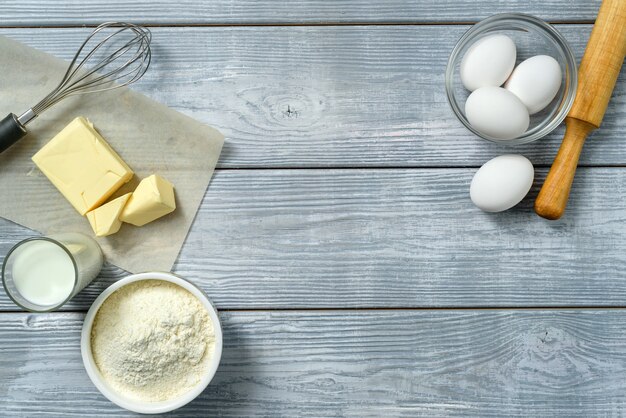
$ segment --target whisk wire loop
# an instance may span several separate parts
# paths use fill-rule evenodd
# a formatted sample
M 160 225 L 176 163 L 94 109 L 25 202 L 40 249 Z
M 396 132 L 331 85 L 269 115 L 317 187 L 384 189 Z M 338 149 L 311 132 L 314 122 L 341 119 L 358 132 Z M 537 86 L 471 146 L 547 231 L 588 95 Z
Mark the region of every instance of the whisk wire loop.
M 115 22 L 107 22 L 96 27 L 93 31 L 79 47 L 58 85 L 37 104 L 23 113 L 19 117 L 13 113 L 8 114 L 5 118 L 0 120 L 0 154 L 27 134 L 26 125 L 47 109 L 67 97 L 80 94 L 101 92 L 129 85 L 142 77 L 147 70 L 151 62 L 151 32 L 146 28 L 129 23 Z M 95 46 L 89 47 L 91 42 L 95 40 Z M 105 35 L 102 40 L 98 40 L 100 35 Z M 87 52 L 82 59 L 83 52 Z
M 29 119 L 24 124 L 32 119 L 42 112 L 67 97 L 78 94 L 101 92 L 125 86 L 135 82 L 145 74 L 151 62 L 151 52 L 150 48 L 151 34 L 147 28 L 128 23 L 108 22 L 100 25 L 92 32 L 80 46 L 70 63 L 60 83 L 45 97 L 38 103 L 17 119 L 20 119 L 28 113 Z M 81 56 L 92 40 L 108 29 L 115 29 L 92 47 L 81 60 Z M 100 58 L 99 53 L 107 53 L 106 48 L 116 47 L 116 49 Z

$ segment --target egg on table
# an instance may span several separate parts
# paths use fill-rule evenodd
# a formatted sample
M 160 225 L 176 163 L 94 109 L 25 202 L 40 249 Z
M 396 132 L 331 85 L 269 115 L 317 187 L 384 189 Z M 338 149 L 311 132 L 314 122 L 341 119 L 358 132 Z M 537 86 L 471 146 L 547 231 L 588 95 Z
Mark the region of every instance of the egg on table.
M 523 134 L 528 128 L 530 120 L 528 111 L 525 105 L 513 93 L 500 87 L 483 87 L 474 91 L 467 99 L 465 105 L 465 115 L 471 126 L 483 134 L 498 139 L 506 140 L 516 138 Z
M 507 79 L 513 70 L 516 60 L 516 48 L 515 44 L 511 38 L 502 34 L 497 34 L 485 37 L 477 41 L 469 48 L 463 57 L 460 66 L 460 74 L 461 80 L 466 89 L 473 91 L 481 87 L 490 86 L 501 86 Z
M 509 154 L 496 157 L 488 161 L 475 173 L 470 186 L 470 198 L 477 207 L 487 212 L 500 212 L 511 208 L 519 203 L 528 193 L 533 183 L 534 177 L 534 169 L 532 164 L 525 156 Z
M 562 74 L 560 65 L 554 58 L 546 55 L 538 55 L 525 60 L 516 67 L 505 85 L 505 89 L 513 93 L 523 102 L 531 115 L 539 112 L 549 105 L 552 100 L 556 97 L 561 85 Z

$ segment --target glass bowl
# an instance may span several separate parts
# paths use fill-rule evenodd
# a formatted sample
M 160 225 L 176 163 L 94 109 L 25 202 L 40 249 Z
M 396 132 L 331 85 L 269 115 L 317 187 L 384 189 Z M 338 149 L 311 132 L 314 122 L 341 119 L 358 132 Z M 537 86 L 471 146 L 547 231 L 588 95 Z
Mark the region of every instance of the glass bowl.
M 577 67 L 575 58 L 567 42 L 555 28 L 542 20 L 529 15 L 513 13 L 495 15 L 485 19 L 471 27 L 459 40 L 451 53 L 445 73 L 445 85 L 448 100 L 456 116 L 471 132 L 484 139 L 500 144 L 513 145 L 531 142 L 544 137 L 552 131 L 564 120 L 572 105 L 575 97 L 577 84 Z M 495 34 L 503 34 L 509 36 L 515 43 L 517 50 L 516 65 L 535 55 L 548 55 L 556 59 L 561 67 L 562 77 L 561 87 L 552 102 L 540 112 L 530 116 L 530 124 L 528 130 L 520 137 L 505 140 L 488 136 L 472 127 L 465 115 L 465 102 L 470 93 L 463 85 L 460 78 L 460 66 L 462 58 L 470 47 L 481 38 Z

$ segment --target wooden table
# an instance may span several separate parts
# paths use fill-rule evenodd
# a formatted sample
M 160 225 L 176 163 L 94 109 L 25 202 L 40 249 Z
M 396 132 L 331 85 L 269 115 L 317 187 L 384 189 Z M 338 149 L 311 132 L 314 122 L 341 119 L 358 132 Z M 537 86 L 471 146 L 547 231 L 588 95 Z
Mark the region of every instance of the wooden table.
M 426 0 L 353 1 L 187 0 L 177 2 L 109 0 L 70 1 L 8 0 L 0 12 L 0 33 L 67 59 L 92 25 L 112 19 L 150 24 L 154 37 L 154 65 L 135 89 L 222 131 L 228 137 L 218 168 L 174 270 L 203 287 L 220 310 L 224 329 L 224 356 L 214 382 L 198 399 L 170 416 L 521 416 L 624 416 L 626 412 L 626 78 L 623 70 L 602 127 L 587 141 L 565 218 L 552 223 L 535 216 L 531 205 L 562 138 L 562 127 L 542 141 L 512 149 L 496 146 L 474 137 L 455 119 L 444 96 L 443 73 L 450 50 L 470 24 L 499 11 L 526 12 L 555 23 L 580 60 L 600 1 L 584 0 L 512 1 Z M 130 416 L 99 394 L 84 372 L 79 351 L 79 335 L 84 314 L 97 294 L 126 273 L 109 265 L 98 279 L 60 313 L 36 315 L 20 312 L 0 290 L 0 415 L 13 417 Z M 523 153 L 537 168 L 536 183 L 527 199 L 515 209 L 499 214 L 481 213 L 468 199 L 469 182 L 477 167 L 494 156 L 508 152 Z M 21 239 L 36 233 L 6 221 L 0 221 L 0 255 Z

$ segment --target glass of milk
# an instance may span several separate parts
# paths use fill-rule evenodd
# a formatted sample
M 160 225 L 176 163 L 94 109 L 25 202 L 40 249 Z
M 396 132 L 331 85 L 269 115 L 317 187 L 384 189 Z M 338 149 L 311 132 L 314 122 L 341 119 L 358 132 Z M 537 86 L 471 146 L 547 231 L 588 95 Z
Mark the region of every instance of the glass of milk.
M 2 277 L 3 285 L 8 296 L 19 306 L 29 311 L 38 312 L 44 312 L 56 310 L 62 306 L 92 281 L 99 273 L 103 264 L 103 257 L 101 249 L 95 240 L 85 235 L 78 233 L 63 233 L 44 237 L 35 237 L 24 240 L 15 245 L 6 256 L 2 268 Z

